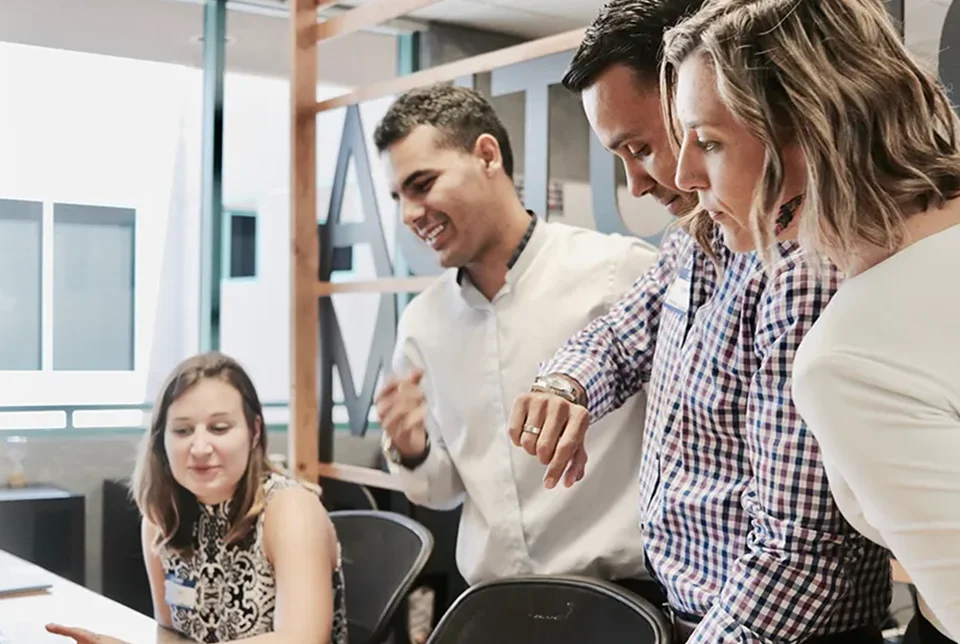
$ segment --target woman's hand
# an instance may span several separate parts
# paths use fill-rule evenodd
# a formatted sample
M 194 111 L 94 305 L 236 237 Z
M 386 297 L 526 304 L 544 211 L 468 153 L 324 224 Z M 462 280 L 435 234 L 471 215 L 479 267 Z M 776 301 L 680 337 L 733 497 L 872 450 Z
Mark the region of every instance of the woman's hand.
M 93 633 L 84 629 L 56 624 L 48 624 L 45 629 L 51 633 L 71 638 L 78 644 L 129 644 L 116 638 L 105 635 Z

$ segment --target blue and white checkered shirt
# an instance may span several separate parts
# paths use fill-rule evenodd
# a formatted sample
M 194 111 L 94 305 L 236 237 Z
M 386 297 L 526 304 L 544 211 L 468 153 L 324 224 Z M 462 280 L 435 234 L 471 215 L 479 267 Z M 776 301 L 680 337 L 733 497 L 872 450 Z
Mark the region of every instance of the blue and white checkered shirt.
M 837 288 L 839 276 L 830 268 L 821 280 L 801 261 L 799 247 L 791 242 L 779 244 L 780 258 L 768 274 L 756 253 L 733 254 L 716 237 L 723 273 L 684 231 L 676 230 L 664 239 L 658 264 L 638 280 L 616 307 L 571 339 L 540 371 L 567 373 L 584 386 L 594 421 L 616 408 L 648 382 L 650 387 L 640 480 L 640 514 L 649 568 L 665 589 L 672 609 L 703 618 L 690 642 L 701 643 L 801 642 L 816 635 L 841 632 L 883 621 L 891 600 L 889 553 L 854 531 L 841 515 L 832 498 L 815 441 L 798 414 L 790 397 L 792 364 L 796 349 Z

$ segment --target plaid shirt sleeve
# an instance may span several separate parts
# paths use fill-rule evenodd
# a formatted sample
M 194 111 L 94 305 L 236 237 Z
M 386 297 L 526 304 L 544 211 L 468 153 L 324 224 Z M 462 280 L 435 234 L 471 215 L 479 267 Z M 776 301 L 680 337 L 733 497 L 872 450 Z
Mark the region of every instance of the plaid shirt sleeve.
M 828 302 L 837 285 L 836 273 L 827 273 L 819 283 L 813 271 L 803 265 L 781 266 L 759 297 L 752 344 L 757 367 L 751 383 L 747 422 L 749 451 L 754 477 L 742 498 L 743 506 L 753 521 L 748 550 L 734 563 L 718 598 L 689 641 L 698 644 L 757 644 L 773 641 L 801 641 L 817 634 L 835 605 L 849 590 L 849 580 L 845 577 L 844 560 L 851 538 L 832 498 L 813 435 L 807 429 L 791 400 L 791 375 L 795 351 Z
M 591 420 L 595 421 L 621 406 L 649 380 L 663 300 L 674 276 L 677 256 L 684 239 L 690 239 L 685 232 L 678 230 L 664 237 L 657 262 L 635 281 L 631 289 L 620 297 L 607 314 L 597 318 L 565 343 L 550 360 L 541 366 L 539 374 L 562 373 L 576 380 L 586 391 Z

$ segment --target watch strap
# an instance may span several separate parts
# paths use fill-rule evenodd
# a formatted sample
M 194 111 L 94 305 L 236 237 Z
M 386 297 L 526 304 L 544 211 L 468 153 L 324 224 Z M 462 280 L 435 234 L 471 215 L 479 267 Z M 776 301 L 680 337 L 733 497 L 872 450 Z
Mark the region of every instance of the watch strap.
M 388 438 L 387 453 L 388 459 L 392 462 L 408 470 L 415 470 L 427 460 L 431 450 L 431 442 L 428 432 L 425 437 L 425 444 L 424 449 L 420 454 L 415 457 L 410 458 L 405 456 L 399 452 Z

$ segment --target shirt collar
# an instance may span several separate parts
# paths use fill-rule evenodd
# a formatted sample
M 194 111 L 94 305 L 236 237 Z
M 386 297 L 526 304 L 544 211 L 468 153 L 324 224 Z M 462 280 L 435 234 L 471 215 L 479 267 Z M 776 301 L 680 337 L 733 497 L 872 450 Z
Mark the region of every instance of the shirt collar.
M 538 218 L 533 211 L 527 210 L 527 213 L 530 215 L 531 219 L 518 245 L 507 262 L 507 267 L 508 271 L 514 268 L 524 251 L 528 246 L 538 222 Z M 466 273 L 466 269 L 462 267 L 457 270 L 456 279 L 457 283 L 462 286 L 462 280 Z

